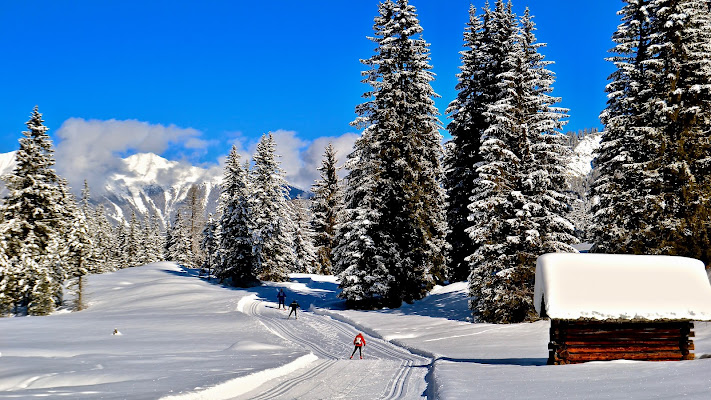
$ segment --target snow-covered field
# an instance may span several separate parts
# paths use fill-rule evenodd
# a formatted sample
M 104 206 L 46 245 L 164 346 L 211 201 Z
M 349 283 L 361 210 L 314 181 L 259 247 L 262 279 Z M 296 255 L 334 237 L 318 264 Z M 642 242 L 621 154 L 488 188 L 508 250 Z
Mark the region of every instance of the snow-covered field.
M 509 325 L 469 324 L 464 283 L 437 288 L 427 299 L 398 309 L 367 312 L 343 310 L 333 277 L 293 274 L 291 283 L 271 284 L 248 290 L 237 290 L 210 283 L 171 263 L 159 263 L 88 278 L 89 309 L 81 312 L 60 312 L 48 317 L 0 318 L 0 399 L 55 398 L 80 399 L 218 399 L 419 398 L 425 396 L 447 399 L 599 399 L 708 398 L 711 391 L 711 358 L 700 358 L 711 353 L 711 326 L 697 321 L 695 341 L 697 360 L 659 363 L 620 361 L 564 366 L 546 366 L 549 322 Z M 304 310 L 297 319 L 286 319 L 287 313 L 275 308 L 276 287 L 286 287 L 287 303 L 296 298 Z M 365 360 L 350 359 L 352 337 L 359 331 L 366 334 Z

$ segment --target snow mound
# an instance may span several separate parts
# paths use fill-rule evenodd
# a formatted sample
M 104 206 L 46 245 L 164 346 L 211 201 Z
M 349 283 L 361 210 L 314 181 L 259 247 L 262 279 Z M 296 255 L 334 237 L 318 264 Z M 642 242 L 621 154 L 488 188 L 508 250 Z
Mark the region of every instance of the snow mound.
M 536 309 L 541 315 L 543 303 L 547 314 L 550 318 L 563 319 L 630 320 L 711 320 L 711 287 L 702 262 L 691 258 L 670 256 L 557 253 L 541 255 L 537 261 L 534 301 Z

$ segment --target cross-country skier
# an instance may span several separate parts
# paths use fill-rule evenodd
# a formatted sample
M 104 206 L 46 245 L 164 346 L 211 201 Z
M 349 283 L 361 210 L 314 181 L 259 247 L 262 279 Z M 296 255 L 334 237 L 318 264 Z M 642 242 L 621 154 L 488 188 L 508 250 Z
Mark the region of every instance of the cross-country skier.
M 285 303 L 286 295 L 282 288 L 280 288 L 278 294 L 277 293 L 278 305 L 278 309 L 284 308 L 282 309 L 286 310 Z
M 353 342 L 355 347 L 350 357 L 352 359 L 356 351 L 359 351 L 360 359 L 362 359 L 363 358 L 362 353 L 362 349 L 366 344 L 365 339 L 362 334 L 363 333 L 358 333 L 355 338 Z
M 295 300 L 291 302 L 290 306 L 291 310 L 287 319 L 289 319 L 293 312 L 295 319 L 298 319 L 297 312 L 297 308 L 299 308 L 300 307 L 297 301 Z

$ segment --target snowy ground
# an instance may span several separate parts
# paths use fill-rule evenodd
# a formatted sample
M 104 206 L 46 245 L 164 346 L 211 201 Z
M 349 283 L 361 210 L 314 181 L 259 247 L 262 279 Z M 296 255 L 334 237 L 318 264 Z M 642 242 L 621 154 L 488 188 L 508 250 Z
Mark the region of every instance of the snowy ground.
M 171 263 L 159 263 L 88 278 L 89 309 L 81 312 L 60 313 L 47 317 L 0 318 L 0 399 L 26 398 L 109 399 L 221 399 L 420 398 L 425 395 L 445 399 L 497 398 L 636 399 L 708 398 L 711 388 L 711 358 L 682 362 L 599 362 L 568 366 L 546 366 L 549 322 L 509 325 L 472 324 L 465 321 L 468 316 L 464 287 L 461 283 L 438 289 L 422 301 L 393 310 L 365 312 L 343 310 L 332 277 L 294 275 L 291 283 L 271 284 L 249 290 L 235 290 L 206 282 Z M 307 312 L 299 313 L 299 320 L 286 320 L 286 312 L 275 309 L 276 287 L 286 287 L 289 302 L 295 298 Z M 711 353 L 711 325 L 697 321 L 695 342 L 697 358 Z M 352 338 L 358 330 L 366 334 L 365 360 L 349 360 Z

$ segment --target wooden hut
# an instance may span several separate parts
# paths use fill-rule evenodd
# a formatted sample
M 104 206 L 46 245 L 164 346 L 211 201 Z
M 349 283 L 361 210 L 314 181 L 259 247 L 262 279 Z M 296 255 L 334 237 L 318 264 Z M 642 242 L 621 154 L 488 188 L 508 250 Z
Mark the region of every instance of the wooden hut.
M 537 261 L 534 301 L 539 316 L 551 318 L 548 364 L 565 364 L 618 359 L 660 361 L 693 359 L 693 321 L 711 320 L 711 285 L 702 262 L 691 258 L 668 256 L 555 253 L 542 255 Z

